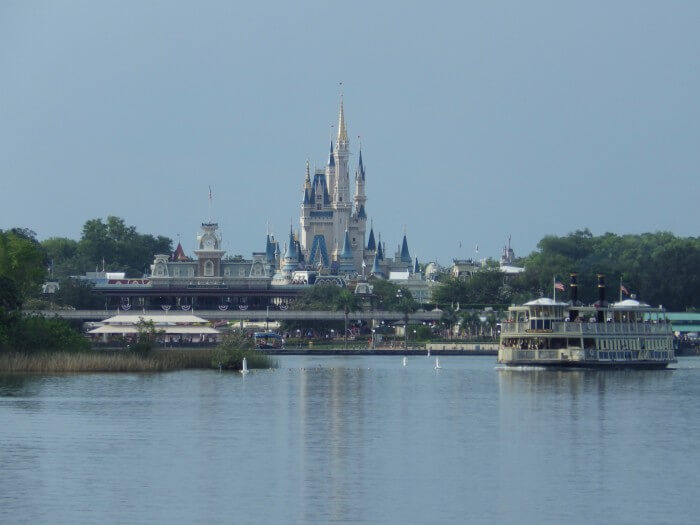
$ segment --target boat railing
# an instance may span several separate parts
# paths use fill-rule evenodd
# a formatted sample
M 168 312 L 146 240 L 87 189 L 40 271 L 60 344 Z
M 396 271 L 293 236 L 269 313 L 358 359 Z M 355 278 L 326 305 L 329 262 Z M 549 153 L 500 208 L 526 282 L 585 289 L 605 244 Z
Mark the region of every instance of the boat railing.
M 618 323 L 608 322 L 604 323 L 590 322 L 551 322 L 551 329 L 532 330 L 529 322 L 503 322 L 501 325 L 501 334 L 535 334 L 539 333 L 546 334 L 552 333 L 567 334 L 593 335 L 597 334 L 602 335 L 627 334 L 671 334 L 671 329 L 670 325 L 663 323 Z

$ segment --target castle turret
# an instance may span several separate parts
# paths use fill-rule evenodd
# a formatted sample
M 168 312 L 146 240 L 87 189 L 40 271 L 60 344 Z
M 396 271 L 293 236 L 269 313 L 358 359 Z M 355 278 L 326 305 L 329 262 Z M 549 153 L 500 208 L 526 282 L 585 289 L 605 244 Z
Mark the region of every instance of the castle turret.
M 409 265 L 412 263 L 412 259 L 410 255 L 408 247 L 406 234 L 404 234 L 400 254 L 400 261 Z
M 338 268 L 341 273 L 355 273 L 355 267 L 353 255 L 352 250 L 350 244 L 350 239 L 349 234 L 346 228 L 344 239 L 343 249 L 340 255 L 339 260 L 339 266 Z
M 299 258 L 296 247 L 297 245 L 294 236 L 292 227 L 290 226 L 289 242 L 283 259 L 282 268 L 283 271 L 288 272 L 298 269 Z

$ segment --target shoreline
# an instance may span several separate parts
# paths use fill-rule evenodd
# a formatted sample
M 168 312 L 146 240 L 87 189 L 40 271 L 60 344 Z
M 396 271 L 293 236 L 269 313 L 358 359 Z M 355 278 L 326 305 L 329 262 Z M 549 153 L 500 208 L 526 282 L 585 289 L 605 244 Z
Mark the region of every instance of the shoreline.
M 315 355 L 320 356 L 361 355 L 378 355 L 405 356 L 427 355 L 429 350 L 421 349 L 350 349 L 335 348 L 331 349 L 309 349 L 287 348 L 285 349 L 264 349 L 259 351 L 268 355 L 311 356 Z M 490 350 L 486 349 L 480 350 L 440 349 L 430 349 L 430 356 L 497 356 L 497 350 Z

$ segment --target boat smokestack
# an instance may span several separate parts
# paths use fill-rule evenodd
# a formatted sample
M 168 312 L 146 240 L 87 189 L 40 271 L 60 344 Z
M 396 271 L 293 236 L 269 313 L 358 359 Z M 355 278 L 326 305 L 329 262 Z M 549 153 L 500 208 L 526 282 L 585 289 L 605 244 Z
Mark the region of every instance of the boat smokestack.
M 570 298 L 574 306 L 578 301 L 578 290 L 577 277 L 577 273 L 570 273 Z
M 600 308 L 597 312 L 597 322 L 605 322 L 605 315 L 602 309 L 607 305 L 605 298 L 606 293 L 605 282 L 604 280 L 605 278 L 604 274 L 597 274 L 598 282 L 598 301 L 595 305 Z
M 570 273 L 570 298 L 572 306 L 577 306 L 578 302 L 578 294 L 577 273 Z M 575 321 L 578 316 L 578 311 L 573 309 L 569 310 L 569 317 L 570 321 Z

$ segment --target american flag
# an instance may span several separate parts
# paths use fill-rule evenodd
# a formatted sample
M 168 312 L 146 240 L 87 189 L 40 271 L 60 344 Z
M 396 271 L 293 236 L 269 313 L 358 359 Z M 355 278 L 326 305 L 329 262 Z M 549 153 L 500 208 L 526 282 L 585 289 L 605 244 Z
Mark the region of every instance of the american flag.
M 620 287 L 620 291 L 625 294 L 627 295 L 631 295 L 630 294 L 628 290 L 625 286 L 621 284 Z
M 566 290 L 565 289 L 564 284 L 560 282 L 555 282 L 555 289 L 562 291 Z

